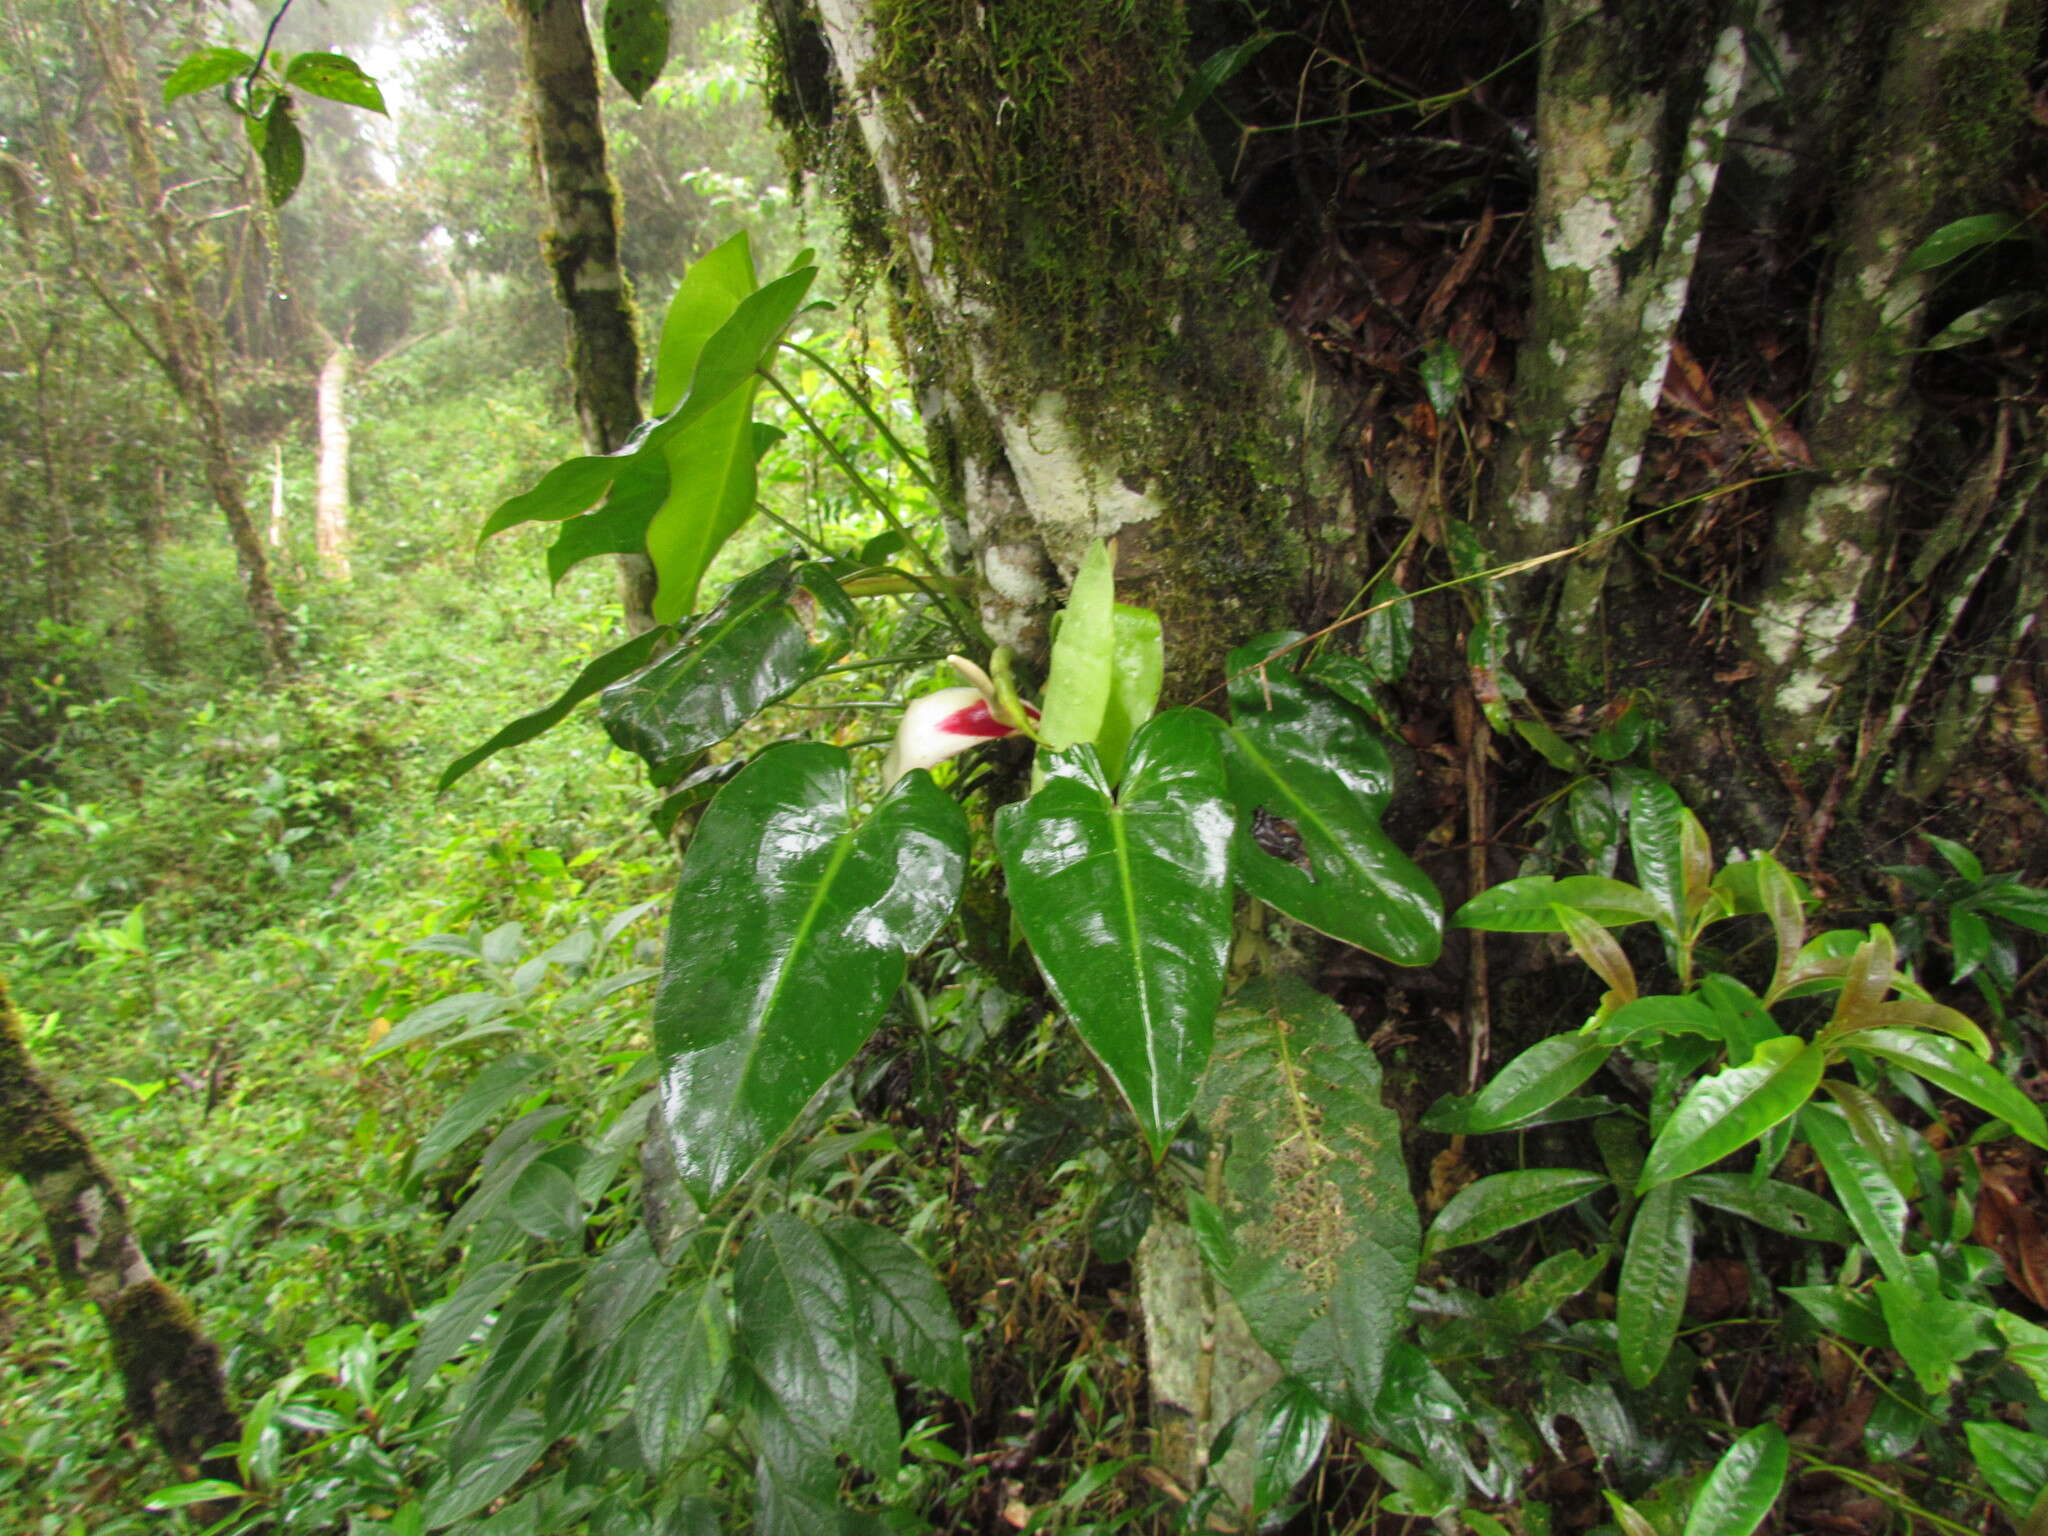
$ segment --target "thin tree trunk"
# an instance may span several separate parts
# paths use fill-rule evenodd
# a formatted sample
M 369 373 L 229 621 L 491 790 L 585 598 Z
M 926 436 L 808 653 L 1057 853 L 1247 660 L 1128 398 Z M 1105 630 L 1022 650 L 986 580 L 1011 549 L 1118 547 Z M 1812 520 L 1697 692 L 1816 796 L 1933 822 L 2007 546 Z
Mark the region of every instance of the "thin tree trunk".
M 228 526 L 246 598 L 272 673 L 289 674 L 296 668 L 288 617 L 275 593 L 262 543 L 244 498 L 242 480 L 214 378 L 214 350 L 184 262 L 175 216 L 165 196 L 161 169 L 121 9 L 102 0 L 85 0 L 80 8 L 106 76 L 108 95 L 126 145 L 135 213 L 150 233 L 155 259 L 143 264 L 152 277 L 150 306 L 155 336 L 154 359 L 188 409 L 199 432 L 204 479 Z
M 608 453 L 625 441 L 639 421 L 637 389 L 640 366 L 634 306 L 619 255 L 621 213 L 617 190 L 609 170 L 602 118 L 600 78 L 581 0 L 505 0 L 520 35 L 542 180 L 553 224 L 544 238 L 545 256 L 568 321 L 570 365 L 576 412 L 588 451 Z M 651 562 L 643 555 L 621 555 L 619 579 L 629 627 L 638 632 L 651 625 L 655 581 Z
M 150 1428 L 180 1473 L 233 1478 L 233 1458 L 207 1458 L 211 1448 L 239 1439 L 240 1425 L 228 1400 L 219 1347 L 205 1334 L 184 1298 L 156 1276 L 134 1233 L 120 1190 L 77 1124 L 29 1059 L 24 1033 L 4 983 L 0 981 L 0 1172 L 22 1178 L 41 1213 L 57 1268 L 67 1281 L 79 1283 L 102 1316 L 124 1384 L 128 1409 Z
M 318 457 L 315 506 L 316 553 L 322 574 L 332 581 L 347 582 L 352 579 L 349 545 L 349 467 L 350 441 L 346 413 L 346 394 L 351 354 L 346 342 L 330 339 L 331 350 L 320 372 L 317 385 Z
M 272 550 L 283 551 L 287 548 L 287 505 L 283 464 L 282 442 L 273 444 L 273 459 L 271 479 L 270 517 L 266 542 Z
M 1942 139 L 1952 106 L 1943 99 L 1950 65 L 2005 22 L 2008 0 L 1916 0 L 1901 10 L 1866 143 L 1876 148 L 1846 208 L 1821 325 L 1805 436 L 1824 477 L 1797 485 L 1780 508 L 1769 562 L 1752 623 L 1753 644 L 1764 664 L 1762 714 L 1774 748 L 1796 761 L 1824 748 L 1855 723 L 1838 705 L 1857 665 L 1875 584 L 1890 553 L 1890 503 L 1922 412 L 1911 388 L 1912 346 L 1920 330 L 1928 276 L 1906 270 L 1907 256 L 1933 227 L 1939 205 L 1954 189 L 1953 163 Z

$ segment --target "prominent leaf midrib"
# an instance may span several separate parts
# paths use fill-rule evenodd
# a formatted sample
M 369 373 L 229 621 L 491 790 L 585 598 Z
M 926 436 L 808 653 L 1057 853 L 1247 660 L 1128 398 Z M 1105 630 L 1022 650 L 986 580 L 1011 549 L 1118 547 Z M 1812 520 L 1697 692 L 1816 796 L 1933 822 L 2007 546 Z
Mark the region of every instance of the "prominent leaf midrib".
M 1371 874 L 1352 852 L 1349 842 L 1337 832 L 1317 809 L 1292 789 L 1270 760 L 1252 744 L 1241 728 L 1231 728 L 1228 733 L 1252 761 L 1268 785 L 1297 812 L 1289 818 L 1299 826 L 1305 823 L 1313 827 L 1338 854 L 1342 861 L 1364 876 Z M 1313 871 L 1305 872 L 1311 884 L 1326 887 L 1327 882 L 1318 878 Z
M 732 406 L 740 419 L 703 457 L 713 471 L 700 482 L 715 485 L 714 493 L 705 497 L 701 505 L 709 507 L 709 515 L 698 517 L 684 528 L 688 540 L 678 539 L 678 545 L 686 547 L 686 563 L 694 568 L 698 583 L 708 569 L 716 548 L 712 535 L 732 481 L 735 462 L 752 461 L 751 433 L 739 429 L 750 424 L 755 386 L 744 386 L 719 404 Z M 650 519 L 650 539 L 653 526 L 686 492 L 674 483 L 677 466 L 670 460 L 671 484 L 669 497 Z M 664 443 L 664 457 L 675 442 Z M 701 420 L 713 420 L 709 410 Z
M 743 623 L 778 603 L 787 603 L 789 593 L 785 590 L 765 593 L 736 611 L 708 632 L 697 632 L 685 636 L 682 643 L 690 648 L 688 653 L 670 676 L 670 682 L 688 680 L 693 672 L 710 659 L 718 643 Z
M 1123 808 L 1113 803 L 1106 804 L 1127 943 L 1126 950 L 1134 977 L 1149 1079 L 1150 1118 L 1156 1125 L 1162 1118 L 1160 1062 L 1157 1053 L 1157 1032 L 1154 1026 L 1154 1009 L 1142 951 L 1142 942 L 1135 899 L 1135 885 Z
M 793 936 L 793 941 L 785 951 L 765 1003 L 756 1012 L 749 1029 L 749 1044 L 734 1082 L 742 1086 L 752 1079 L 756 1061 L 767 1033 L 766 1022 L 776 1015 L 783 994 L 789 983 L 796 957 L 807 952 L 822 909 L 849 857 L 858 834 L 850 825 L 837 839 L 832 853 Z

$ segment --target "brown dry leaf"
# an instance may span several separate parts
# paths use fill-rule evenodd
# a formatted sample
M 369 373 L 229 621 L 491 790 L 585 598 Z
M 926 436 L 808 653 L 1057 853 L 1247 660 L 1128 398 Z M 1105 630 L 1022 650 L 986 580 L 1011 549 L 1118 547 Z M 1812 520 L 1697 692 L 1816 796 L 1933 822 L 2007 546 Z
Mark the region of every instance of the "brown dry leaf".
M 1746 1305 L 1748 1294 L 1748 1268 L 1741 1261 L 1730 1259 L 1707 1259 L 1695 1263 L 1689 1279 L 1685 1310 L 1686 1317 L 1708 1322 L 1729 1315 Z
M 1976 1207 L 1973 1241 L 2001 1255 L 2010 1282 L 2038 1305 L 2048 1309 L 2048 1235 L 2044 1235 L 2037 1210 L 2039 1204 L 2030 1167 L 2001 1159 L 1991 1160 L 1980 1149 L 1975 1155 L 1982 1179 L 1982 1191 Z
M 1703 369 L 1682 342 L 1674 341 L 1662 387 L 1664 399 L 1676 407 L 1702 417 L 1714 418 L 1717 408 L 1714 393 Z
M 1748 680 L 1757 676 L 1759 670 L 1755 661 L 1745 661 L 1733 669 L 1713 674 L 1716 683 L 1731 684 Z
M 1429 1185 L 1425 1200 L 1426 1210 L 1432 1215 L 1441 1209 L 1448 1201 L 1477 1177 L 1476 1171 L 1467 1164 L 1463 1157 L 1463 1137 L 1457 1137 L 1432 1160 Z
M 1785 419 L 1775 406 L 1758 396 L 1747 396 L 1743 402 L 1748 425 L 1767 462 L 1780 467 L 1814 468 L 1815 463 L 1811 451 L 1803 438 Z
M 1495 225 L 1494 213 L 1490 203 L 1483 209 L 1479 222 L 1449 270 L 1433 291 L 1424 306 L 1418 324 L 1425 331 L 1432 327 L 1470 278 L 1489 242 Z
M 1016 1529 L 1023 1529 L 1032 1520 L 1033 1510 L 1023 1500 L 1021 1483 L 1007 1479 L 1003 1485 L 1006 1501 L 1001 1511 L 1001 1517 L 1005 1523 Z

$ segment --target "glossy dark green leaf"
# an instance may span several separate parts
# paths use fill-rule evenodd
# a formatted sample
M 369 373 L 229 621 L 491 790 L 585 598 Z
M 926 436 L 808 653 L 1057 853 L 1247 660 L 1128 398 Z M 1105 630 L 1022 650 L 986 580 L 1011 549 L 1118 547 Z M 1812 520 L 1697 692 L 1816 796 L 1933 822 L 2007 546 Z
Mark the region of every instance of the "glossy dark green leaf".
M 2048 891 L 2015 884 L 1994 886 L 1972 900 L 1972 906 L 2036 933 L 2048 934 Z
M 1468 1133 L 1482 1133 L 1514 1125 L 1572 1093 L 1597 1072 L 1612 1052 L 1601 1040 L 1577 1030 L 1538 1042 L 1501 1067 L 1478 1094 L 1463 1120 Z
M 694 1283 L 661 1303 L 649 1335 L 637 1382 L 633 1416 L 639 1447 L 650 1468 L 665 1469 L 698 1432 L 727 1379 L 733 1348 L 733 1332 L 725 1300 L 715 1285 Z
M 1880 1162 L 1857 1143 L 1841 1110 L 1827 1104 L 1811 1103 L 1799 1112 L 1799 1133 L 1813 1149 L 1827 1175 L 1833 1195 L 1884 1274 L 1897 1280 L 1910 1277 L 1901 1241 L 1908 1214 L 1907 1200 Z
M 1306 1383 L 1295 1377 L 1283 1377 L 1252 1407 L 1250 1430 L 1255 1459 L 1252 1515 L 1261 1514 L 1286 1502 L 1297 1485 L 1311 1473 L 1321 1456 L 1331 1424 L 1331 1413 Z
M 1400 1151 L 1399 1119 L 1381 1103 L 1379 1064 L 1348 1018 L 1331 1000 L 1290 976 L 1252 981 L 1235 994 L 1219 1016 L 1215 1064 L 1202 1094 L 1201 1117 L 1212 1139 L 1229 1147 L 1224 1166 L 1226 1231 L 1201 1242 L 1206 1256 L 1226 1262 L 1221 1277 L 1257 1339 L 1286 1370 L 1310 1383 L 1325 1401 L 1374 1400 L 1392 1341 L 1404 1323 L 1417 1262 L 1417 1217 Z
M 1728 1067 L 1694 1083 L 1682 1098 L 1653 1143 L 1638 1182 L 1638 1190 L 1647 1190 L 1718 1162 L 1795 1113 L 1812 1098 L 1825 1065 L 1824 1053 L 1796 1037 L 1782 1037 L 1759 1044 L 1752 1059 L 1741 1067 Z
M 1115 647 L 1113 556 L 1108 546 L 1100 541 L 1091 544 L 1076 573 L 1052 643 L 1038 729 L 1045 746 L 1058 750 L 1096 741 L 1102 729 L 1113 686 Z
M 1575 785 L 1567 796 L 1566 808 L 1570 826 L 1585 861 L 1594 871 L 1605 874 L 1613 869 L 1621 833 L 1621 823 L 1608 786 L 1600 780 L 1586 779 Z
M 1370 593 L 1370 609 L 1362 623 L 1358 645 L 1359 656 L 1377 683 L 1397 683 L 1406 677 L 1413 653 L 1414 607 L 1396 580 L 1389 576 L 1380 579 Z
M 1790 1446 L 1783 1432 L 1774 1424 L 1764 1423 L 1746 1432 L 1731 1445 L 1696 1492 L 1681 1536 L 1751 1536 L 1777 1501 L 1788 1473 Z
M 1653 898 L 1661 920 L 1673 934 L 1683 931 L 1686 921 L 1684 866 L 1682 842 L 1685 807 L 1674 789 L 1661 778 L 1646 771 L 1629 772 L 1631 786 L 1629 832 L 1637 883 Z
M 2039 1147 L 2048 1147 L 2048 1126 L 2039 1107 L 1995 1068 L 1954 1039 L 1922 1032 L 1888 1028 L 1863 1029 L 1845 1038 L 1843 1044 L 1905 1069 L 2011 1126 L 2015 1133 Z
M 527 1052 L 514 1052 L 494 1061 L 475 1076 L 454 1103 L 445 1111 L 416 1146 L 408 1167 L 408 1179 L 415 1179 L 437 1165 L 443 1157 L 481 1129 L 512 1102 L 528 1093 L 531 1082 L 549 1065 L 547 1059 Z
M 1746 1175 L 1697 1173 L 1679 1182 L 1682 1190 L 1697 1202 L 1727 1211 L 1789 1236 L 1844 1245 L 1857 1241 L 1854 1229 L 1835 1206 L 1804 1188 L 1777 1180 L 1754 1184 Z
M 210 47 L 195 51 L 179 63 L 165 79 L 162 90 L 163 103 L 168 105 L 182 97 L 219 86 L 249 73 L 256 66 L 256 59 L 242 50 L 224 47 Z
M 445 1455 L 450 1466 L 459 1469 L 486 1453 L 496 1428 L 547 1380 L 565 1351 L 572 1314 L 569 1300 L 560 1287 L 562 1265 L 530 1273 L 512 1293 L 492 1337 L 490 1352 L 472 1380 L 460 1417 L 448 1440 Z
M 791 1215 L 775 1214 L 762 1219 L 742 1247 L 733 1280 L 737 1314 L 736 1342 L 755 1373 L 799 1431 L 834 1442 L 843 1435 L 858 1405 L 860 1387 L 858 1354 L 868 1346 L 860 1336 L 847 1273 L 819 1231 Z
M 1988 923 L 1978 913 L 1959 908 L 1951 910 L 1948 916 L 1948 934 L 1951 951 L 1952 981 L 1959 983 L 1967 978 L 1983 964 L 1991 950 L 1991 933 Z
M 666 0 L 606 0 L 602 28 L 609 70 L 623 89 L 637 102 L 641 102 L 664 68 L 670 51 L 670 20 Z
M 1711 1007 L 1696 993 L 1676 995 L 1662 994 L 1633 999 L 1602 1016 L 1592 1035 L 1602 1045 L 1613 1047 L 1634 1042 L 1648 1043 L 1677 1034 L 1691 1035 L 1725 1043 L 1728 1032 Z
M 1692 1262 L 1693 1226 L 1691 1202 L 1679 1185 L 1665 1184 L 1649 1192 L 1638 1205 L 1631 1226 L 1618 1284 L 1616 1319 L 1619 1357 L 1624 1377 L 1636 1389 L 1646 1388 L 1668 1358 L 1684 1308 Z
M 1998 1344 L 1992 1309 L 1945 1295 L 1939 1264 L 1930 1254 L 1909 1255 L 1904 1279 L 1878 1278 L 1872 1286 L 1894 1347 L 1911 1370 L 1922 1391 L 1932 1396 L 1945 1391 L 1969 1357 Z
M 2011 214 L 1989 213 L 1962 217 L 1941 226 L 1923 240 L 1907 257 L 1901 270 L 1903 275 L 1912 275 L 1943 265 L 1987 244 L 2019 236 L 2025 230 L 2025 221 Z
M 2048 1437 L 1997 1422 L 1971 1422 L 1963 1425 L 1972 1460 L 2008 1517 L 2017 1522 L 2028 1515 L 2048 1485 Z
M 998 812 L 996 834 L 1013 910 L 1055 999 L 1130 1104 L 1155 1158 L 1163 1155 L 1194 1100 L 1209 1056 L 1229 937 L 1231 820 L 1212 717 L 1182 708 L 1157 716 L 1137 733 L 1123 786 L 1112 794 L 1091 746 L 1041 757 L 1048 779 L 1029 799 Z
M 581 1233 L 584 1220 L 583 1204 L 572 1179 L 554 1164 L 537 1161 L 521 1172 L 507 1192 L 505 1210 L 512 1220 L 531 1237 L 547 1242 L 567 1242 Z
M 735 732 L 762 709 L 794 692 L 844 655 L 861 626 L 858 613 L 824 567 L 788 555 L 732 583 L 711 611 L 689 625 L 659 662 L 605 690 L 599 716 L 614 743 L 645 760 L 656 786 L 670 785 L 693 766 L 696 754 Z
M 451 762 L 442 772 L 436 786 L 437 793 L 446 791 L 467 773 L 496 753 L 532 740 L 560 723 L 580 702 L 639 670 L 670 632 L 657 628 L 634 637 L 587 663 L 563 693 L 545 707 L 509 723 L 481 745 Z
M 593 1266 L 576 1300 L 573 1328 L 578 1342 L 587 1347 L 618 1335 L 662 1287 L 668 1269 L 655 1252 L 643 1226 L 636 1226 L 627 1236 L 614 1243 Z
M 1547 1257 L 1490 1304 L 1493 1323 L 1504 1333 L 1511 1336 L 1529 1332 L 1554 1316 L 1564 1302 L 1596 1283 L 1611 1261 L 1611 1249 L 1604 1246 L 1590 1252 L 1567 1251 Z
M 959 807 L 920 770 L 905 776 L 857 828 L 852 822 L 852 762 L 840 748 L 803 742 L 769 749 L 720 792 L 696 830 L 680 874 L 654 1016 L 664 1114 L 682 1177 L 701 1204 L 717 1199 L 785 1132 L 820 1088 L 853 1058 L 902 984 L 908 957 L 927 945 L 954 908 L 964 870 L 968 830 Z
M 1576 876 L 1560 879 L 1549 876 L 1528 876 L 1501 883 L 1468 900 L 1450 919 L 1457 926 L 1497 932 L 1561 932 L 1555 906 L 1566 906 L 1586 914 L 1606 926 L 1615 927 L 1655 919 L 1660 911 L 1654 898 L 1636 886 L 1601 876 Z
M 295 193 L 303 176 L 305 161 L 303 138 L 296 123 L 290 97 L 281 94 L 275 98 L 261 119 L 245 119 L 258 152 L 264 176 L 266 195 L 272 208 L 282 207 Z
M 1090 1218 L 1090 1242 L 1098 1258 L 1108 1263 L 1124 1263 L 1133 1257 L 1152 1220 L 1153 1198 L 1150 1189 L 1137 1180 L 1125 1179 L 1110 1187 L 1097 1201 Z
M 1238 825 L 1234 848 L 1238 879 L 1253 896 L 1323 933 L 1403 964 L 1427 965 L 1439 954 L 1443 921 L 1441 899 L 1433 884 L 1379 827 L 1393 787 L 1391 767 L 1379 739 L 1355 709 L 1282 663 L 1259 667 L 1260 660 L 1299 636 L 1283 633 L 1259 636 L 1229 656 L 1231 723 L 1221 734 Z M 1296 858 L 1269 852 L 1254 834 L 1258 814 L 1289 824 L 1300 843 Z
M 287 85 L 344 104 L 387 115 L 386 105 L 376 81 L 351 59 L 331 52 L 309 51 L 292 56 L 283 77 Z
M 1647 712 L 1632 699 L 1614 719 L 1594 732 L 1587 740 L 1588 751 L 1595 757 L 1606 762 L 1617 762 L 1630 756 L 1642 743 L 1648 721 Z
M 1807 1286 L 1803 1287 L 1780 1287 L 1779 1294 L 1795 1302 L 1825 1330 L 1855 1344 L 1875 1348 L 1890 1348 L 1891 1342 L 1888 1329 L 1878 1308 L 1865 1296 L 1838 1286 Z
M 846 1274 L 853 1314 L 864 1338 L 891 1358 L 905 1374 L 933 1389 L 965 1401 L 971 1388 L 964 1337 L 944 1290 L 928 1263 L 902 1239 L 874 1225 L 842 1217 L 827 1224 L 822 1231 Z
M 426 1487 L 421 1507 L 422 1527 L 434 1531 L 476 1512 L 509 1491 L 545 1452 L 548 1442 L 539 1412 L 526 1407 L 510 1412 L 487 1427 L 473 1455 L 457 1466 L 453 1465 Z
M 1612 1185 L 1604 1175 L 1571 1169 L 1534 1169 L 1492 1175 L 1476 1181 L 1458 1192 L 1438 1213 L 1425 1236 L 1424 1253 L 1431 1255 L 1483 1240 L 1551 1213 Z

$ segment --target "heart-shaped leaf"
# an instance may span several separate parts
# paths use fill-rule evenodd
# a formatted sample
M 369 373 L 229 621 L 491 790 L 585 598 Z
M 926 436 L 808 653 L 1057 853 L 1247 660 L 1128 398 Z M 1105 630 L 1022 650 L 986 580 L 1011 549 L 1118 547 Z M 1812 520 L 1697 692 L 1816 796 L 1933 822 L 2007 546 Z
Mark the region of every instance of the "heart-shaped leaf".
M 907 957 L 925 947 L 954 908 L 964 871 L 967 835 L 963 813 L 922 771 L 906 775 L 858 828 L 852 823 L 852 764 L 844 750 L 800 742 L 769 749 L 718 794 L 693 837 L 680 876 L 654 1015 L 663 1109 L 682 1178 L 702 1204 L 719 1198 L 784 1133 L 820 1088 L 854 1056 L 903 982 Z
M 1137 734 L 1122 788 L 1112 793 L 1092 746 L 1041 755 L 1048 779 L 1029 799 L 998 812 L 996 833 L 1014 911 L 1055 998 L 1131 1105 L 1155 1157 L 1162 1156 L 1193 1102 L 1208 1060 L 1229 937 L 1231 820 L 1212 717 L 1185 708 L 1157 716 Z
M 1434 885 L 1381 829 L 1378 821 L 1393 791 L 1391 767 L 1379 739 L 1355 709 L 1282 663 L 1260 666 L 1262 659 L 1300 637 L 1291 633 L 1260 636 L 1229 657 L 1232 722 L 1222 733 L 1231 794 L 1240 815 L 1236 851 L 1239 878 L 1252 895 L 1320 932 L 1406 965 L 1428 965 L 1441 950 L 1442 901 Z M 1272 852 L 1254 833 L 1260 814 L 1291 829 L 1299 851 Z

